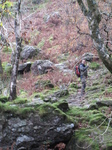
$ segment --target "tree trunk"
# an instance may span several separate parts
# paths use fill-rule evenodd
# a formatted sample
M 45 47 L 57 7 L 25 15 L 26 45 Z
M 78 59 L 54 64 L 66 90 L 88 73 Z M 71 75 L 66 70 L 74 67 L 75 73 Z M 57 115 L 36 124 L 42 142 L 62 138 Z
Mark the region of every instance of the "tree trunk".
M 87 18 L 89 26 L 91 36 L 94 44 L 96 48 L 99 55 L 99 56 L 104 64 L 108 70 L 112 73 L 112 59 L 108 52 L 108 50 L 105 45 L 103 39 L 102 40 L 99 28 L 99 24 L 101 20 L 101 15 L 100 13 L 97 5 L 96 0 L 87 0 L 88 8 L 86 8 L 83 2 L 83 0 L 77 0 L 78 3 L 83 13 Z
M 15 31 L 16 45 L 16 49 L 14 55 L 13 53 L 14 60 L 13 64 L 11 77 L 10 90 L 9 100 L 13 100 L 17 97 L 16 84 L 18 70 L 19 60 L 21 48 L 21 44 L 20 29 L 20 25 L 19 21 L 20 21 L 19 17 L 20 9 L 21 1 L 19 0 L 17 5 L 17 9 L 15 13 Z

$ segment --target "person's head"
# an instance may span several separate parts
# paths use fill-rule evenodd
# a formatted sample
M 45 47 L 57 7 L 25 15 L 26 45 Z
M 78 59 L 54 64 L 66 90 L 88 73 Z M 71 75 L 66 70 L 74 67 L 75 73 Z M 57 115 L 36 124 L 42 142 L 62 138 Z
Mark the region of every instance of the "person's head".
M 85 64 L 87 62 L 84 60 L 82 60 L 82 64 Z

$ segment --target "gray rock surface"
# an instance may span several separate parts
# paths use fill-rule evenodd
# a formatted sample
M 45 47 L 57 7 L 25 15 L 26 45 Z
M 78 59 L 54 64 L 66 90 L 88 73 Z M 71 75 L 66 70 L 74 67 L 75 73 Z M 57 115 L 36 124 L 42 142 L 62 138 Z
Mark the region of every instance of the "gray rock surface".
M 31 70 L 34 75 L 44 74 L 48 72 L 48 71 L 52 71 L 53 69 L 53 63 L 51 61 L 47 60 L 36 60 L 31 67 Z
M 25 71 L 25 73 L 30 71 L 31 66 L 31 62 L 26 62 L 28 63 L 20 64 L 19 63 L 18 72 L 18 73 L 23 74 Z
M 29 45 L 25 46 L 20 54 L 20 57 L 23 61 L 25 59 L 26 60 L 30 58 L 35 57 L 40 51 L 40 50 L 32 46 L 27 46 Z
M 70 139 L 73 133 L 74 124 L 69 120 L 66 118 L 68 117 L 59 111 L 54 109 L 56 108 L 48 105 L 41 105 L 41 111 L 43 108 L 43 113 L 42 111 L 38 112 L 38 111 L 34 113 L 30 113 L 27 115 L 25 117 L 9 113 L 1 113 L 0 118 L 1 123 L 0 126 L 0 147 L 4 148 L 6 147 L 10 147 L 13 145 L 14 145 L 13 150 L 15 150 L 26 149 L 26 150 L 35 148 L 39 149 L 40 146 L 45 145 L 47 148 L 47 145 L 52 145 L 61 142 L 61 141 L 66 142 Z

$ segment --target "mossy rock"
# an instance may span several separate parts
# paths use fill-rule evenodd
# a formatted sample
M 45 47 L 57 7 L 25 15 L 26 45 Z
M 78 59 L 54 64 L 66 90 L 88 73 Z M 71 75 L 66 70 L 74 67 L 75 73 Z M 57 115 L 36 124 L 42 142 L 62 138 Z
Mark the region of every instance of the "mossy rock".
M 56 102 L 60 99 L 64 99 L 65 97 L 69 95 L 69 91 L 66 89 L 60 89 L 62 90 L 54 91 L 51 93 L 53 94 L 49 93 L 45 96 L 43 98 L 44 101 L 47 102 L 55 103 Z
M 54 104 L 54 106 L 55 106 L 64 112 L 66 112 L 70 109 L 69 108 L 67 101 L 63 101 L 65 100 L 61 101 L 60 101 Z
M 8 97 L 2 96 L 4 97 L 0 97 L 0 102 L 4 103 L 8 102 Z
M 37 106 L 37 110 L 39 114 L 39 115 L 41 118 L 41 119 L 45 121 L 54 120 L 54 122 L 57 121 L 59 122 L 63 120 L 65 122 L 73 122 L 71 117 L 65 114 L 65 113 L 55 106 L 51 104 L 46 104 L 46 103 L 38 107 Z
M 93 110 L 98 109 L 98 106 L 95 104 L 91 104 L 88 109 L 89 110 Z
M 98 106 L 99 107 L 108 106 L 106 107 L 112 106 L 112 100 L 106 100 L 104 101 L 99 101 L 96 103 Z
M 22 98 L 18 97 L 12 102 L 15 104 L 24 104 L 28 102 L 29 101 L 25 98 Z
M 34 108 L 30 107 L 31 106 L 25 107 L 24 108 L 23 104 L 27 103 L 27 99 L 18 98 L 13 101 L 9 101 L 7 97 L 3 97 L 1 98 L 0 107 L 0 112 L 3 113 L 9 113 L 13 115 L 14 116 L 25 117 L 30 113 L 35 111 Z
M 42 81 L 43 80 L 39 81 L 36 83 L 35 82 L 35 86 L 36 90 L 38 88 L 54 88 L 54 86 L 51 82 L 50 80 L 46 80 Z

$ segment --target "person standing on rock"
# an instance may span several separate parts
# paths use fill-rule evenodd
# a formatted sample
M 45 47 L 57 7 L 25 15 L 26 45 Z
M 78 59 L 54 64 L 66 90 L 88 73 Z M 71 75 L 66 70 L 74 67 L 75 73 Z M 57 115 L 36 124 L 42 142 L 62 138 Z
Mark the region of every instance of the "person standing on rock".
M 88 63 L 86 67 L 85 63 L 86 65 L 86 61 L 84 60 L 83 59 L 80 65 L 80 76 L 82 85 L 81 90 L 81 95 L 82 97 L 85 93 L 86 84 L 87 74 L 87 70 L 89 66 L 88 67 Z

